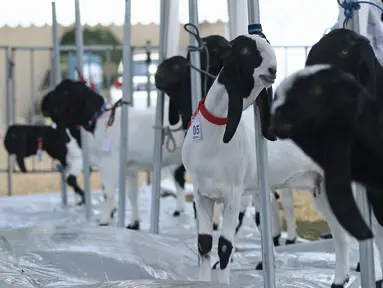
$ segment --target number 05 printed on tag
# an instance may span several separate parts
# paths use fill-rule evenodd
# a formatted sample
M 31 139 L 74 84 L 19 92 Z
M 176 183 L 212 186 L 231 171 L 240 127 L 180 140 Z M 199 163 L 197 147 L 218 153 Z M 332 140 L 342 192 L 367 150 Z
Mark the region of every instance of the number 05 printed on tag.
M 198 118 L 194 118 L 192 121 L 192 139 L 195 140 L 201 140 L 202 138 L 202 132 L 200 123 L 200 119 Z

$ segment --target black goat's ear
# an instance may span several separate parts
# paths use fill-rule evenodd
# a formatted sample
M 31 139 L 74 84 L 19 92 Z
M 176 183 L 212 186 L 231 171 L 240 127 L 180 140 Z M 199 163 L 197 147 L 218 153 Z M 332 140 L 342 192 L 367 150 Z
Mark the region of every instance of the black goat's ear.
M 275 141 L 278 139 L 275 135 L 269 128 L 271 120 L 271 110 L 272 92 L 272 88 L 266 89 L 265 87 L 260 93 L 257 97 L 255 103 L 257 105 L 260 116 L 262 133 L 263 137 L 264 137 L 270 141 Z
M 168 118 L 170 125 L 176 125 L 179 121 L 180 116 L 177 108 L 174 104 L 172 100 L 170 99 L 169 98 L 168 114 Z
M 330 207 L 339 222 L 345 230 L 358 240 L 362 240 L 371 239 L 373 235 L 371 230 L 367 225 L 364 220 L 355 201 L 351 187 L 351 148 L 353 140 L 351 135 L 346 135 L 349 133 L 344 129 L 332 129 L 325 132 L 324 149 L 324 159 L 323 168 L 325 176 L 325 188 Z

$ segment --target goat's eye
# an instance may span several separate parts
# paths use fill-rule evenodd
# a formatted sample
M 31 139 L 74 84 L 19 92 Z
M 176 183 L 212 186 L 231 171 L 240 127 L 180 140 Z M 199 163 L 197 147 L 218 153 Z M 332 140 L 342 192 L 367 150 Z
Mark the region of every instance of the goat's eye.
M 243 55 L 248 55 L 250 53 L 248 48 L 246 47 L 245 47 L 241 49 L 240 54 Z
M 341 49 L 341 54 L 344 55 L 348 55 L 349 51 L 345 49 L 343 49 L 342 51 Z

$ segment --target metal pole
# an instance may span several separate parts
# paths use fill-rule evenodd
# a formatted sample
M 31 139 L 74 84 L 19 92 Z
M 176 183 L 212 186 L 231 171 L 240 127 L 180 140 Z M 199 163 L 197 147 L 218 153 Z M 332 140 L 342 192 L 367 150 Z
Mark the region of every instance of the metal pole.
M 191 83 L 191 99 L 192 109 L 191 114 L 197 109 L 199 101 L 202 97 L 201 84 L 201 74 L 197 71 L 193 69 L 190 69 Z M 189 23 L 194 24 L 199 29 L 198 8 L 198 0 L 189 0 Z M 195 67 L 199 69 L 201 68 L 200 57 L 200 51 L 190 51 L 190 60 L 191 64 Z M 198 42 L 193 35 L 189 34 L 189 43 L 190 45 L 198 47 Z M 197 212 L 196 222 L 196 226 L 197 234 L 199 233 L 199 227 L 198 214 Z M 198 252 L 198 267 L 200 264 L 200 256 Z M 208 67 L 205 68 L 208 69 Z
M 374 262 L 373 243 L 372 239 L 369 240 L 359 241 L 360 269 L 361 279 L 361 287 L 366 288 L 375 287 L 375 277 Z M 355 190 L 356 198 L 359 208 L 364 219 L 369 227 L 372 227 L 371 214 L 371 207 L 367 199 L 366 190 L 364 186 L 359 184 L 355 183 Z M 354 15 L 347 23 L 346 28 L 354 31 L 360 33 L 359 19 L 359 15 L 358 11 L 354 11 Z M 346 0 L 349 2 L 358 2 L 355 0 Z
M 120 170 L 119 181 L 119 195 L 118 226 L 124 227 L 125 223 L 125 214 L 126 194 L 125 189 L 126 181 L 126 164 L 128 144 L 128 116 L 129 108 L 126 104 L 122 105 L 121 120 L 120 156 L 120 161 L 119 165 Z M 132 87 L 130 79 L 132 78 L 131 69 L 128 68 L 132 66 L 131 35 L 131 0 L 125 0 L 125 14 L 124 29 L 123 52 L 123 83 L 122 87 L 123 91 L 122 100 L 124 102 L 130 102 L 132 97 Z
M 89 222 L 92 216 L 90 184 L 89 158 L 88 149 L 88 138 L 85 129 L 81 126 L 81 139 L 82 143 L 83 163 L 84 182 L 85 198 L 86 203 L 85 204 L 85 208 L 86 220 Z M 83 76 L 84 60 L 83 62 L 84 52 L 83 35 L 81 23 L 80 14 L 79 0 L 74 0 L 75 4 L 75 32 L 77 63 L 78 69 Z
M 149 70 L 151 62 L 151 53 L 150 49 L 151 43 L 152 42 L 148 41 L 146 43 L 146 48 L 147 58 L 146 62 L 147 66 L 147 71 L 146 69 L 147 75 L 147 83 L 146 87 L 147 91 L 147 107 L 149 108 L 151 105 L 151 74 Z M 147 178 L 147 185 L 150 185 L 151 183 L 150 171 L 148 170 L 146 170 Z
M 10 83 L 9 83 L 11 75 L 10 66 L 9 52 L 9 48 L 5 48 L 5 61 L 6 89 L 6 112 L 7 124 L 8 128 L 12 123 L 11 116 L 12 118 L 11 111 L 12 111 L 11 102 Z M 12 176 L 13 160 L 11 155 L 8 155 L 7 168 L 8 192 L 8 196 L 12 196 Z
M 266 140 L 262 135 L 261 130 L 261 126 L 258 107 L 254 103 L 255 136 L 257 167 L 260 204 L 261 238 L 262 252 L 264 287 L 267 288 L 276 288 L 275 277 L 274 253 L 271 229 L 272 225 L 270 190 L 269 188 L 268 173 L 267 144 Z M 248 15 L 249 23 L 254 24 L 260 24 L 260 13 L 258 0 L 248 0 Z
M 60 58 L 60 49 L 58 31 L 57 19 L 56 10 L 56 4 L 53 0 L 52 5 L 52 28 L 53 50 L 53 69 L 52 69 L 54 80 L 54 85 L 57 86 L 61 81 Z M 62 169 L 60 169 L 61 179 L 61 189 L 62 203 L 65 207 L 67 204 L 67 192 L 65 178 L 65 168 L 64 170 L 62 166 Z
M 153 174 L 152 191 L 151 214 L 151 221 L 150 232 L 158 234 L 159 232 L 160 187 L 161 181 L 161 168 L 162 156 L 163 134 L 163 130 L 159 128 L 155 129 L 154 151 L 153 156 Z M 166 58 L 167 47 L 168 23 L 168 18 L 170 5 L 169 0 L 160 0 L 160 35 L 159 64 Z M 157 101 L 156 106 L 156 127 L 162 127 L 163 123 L 163 118 L 164 94 L 162 91 L 158 91 Z
M 201 96 L 202 91 L 201 90 L 201 76 L 199 72 L 191 68 L 190 74 L 191 72 L 191 84 L 192 106 L 192 113 L 198 108 L 198 103 L 202 97 Z M 189 0 L 189 23 L 194 24 L 197 28 L 199 27 L 198 12 L 198 0 Z M 190 51 L 190 58 L 191 64 L 195 66 L 196 68 L 200 69 L 200 51 Z M 190 45 L 198 47 L 198 42 L 193 35 L 190 34 L 189 41 Z
M 111 82 L 111 50 L 107 49 L 105 53 L 106 53 L 107 71 L 106 82 L 106 86 L 108 89 L 107 88 L 108 98 L 109 102 L 111 102 L 111 94 L 110 90 Z
M 146 84 L 147 92 L 147 107 L 150 107 L 151 105 L 151 74 L 149 70 L 151 63 L 151 53 L 150 49 L 151 43 L 152 42 L 148 41 L 146 43 L 146 51 L 147 57 L 146 62 L 147 68 L 146 73 L 147 71 L 147 86 Z

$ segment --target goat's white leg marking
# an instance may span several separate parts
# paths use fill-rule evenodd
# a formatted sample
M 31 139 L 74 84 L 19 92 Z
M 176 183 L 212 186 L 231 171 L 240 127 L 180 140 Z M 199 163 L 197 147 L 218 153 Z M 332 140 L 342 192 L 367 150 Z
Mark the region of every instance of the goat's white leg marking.
M 128 226 L 128 228 L 136 230 L 139 229 L 140 215 L 139 216 L 138 201 L 138 175 L 137 171 L 130 171 L 127 173 L 126 186 L 128 189 L 128 196 L 131 206 L 132 211 L 130 223 Z
M 209 282 L 211 281 L 211 267 L 210 258 L 212 246 L 212 221 L 214 205 L 214 201 L 201 195 L 197 189 L 194 196 L 196 205 L 197 215 L 199 225 L 198 238 L 198 249 L 200 256 L 199 280 Z
M 287 240 L 293 241 L 297 238 L 296 229 L 297 229 L 296 224 L 296 219 L 294 205 L 293 197 L 293 193 L 292 189 L 280 189 L 281 193 L 282 203 L 283 209 L 285 213 L 286 220 L 287 226 Z
M 175 182 L 176 190 L 176 210 L 177 211 L 181 213 L 184 212 L 185 206 L 185 189 L 182 188 L 177 182 L 178 181 L 173 181 Z
M 222 204 L 218 203 L 215 203 L 214 207 L 213 220 L 213 225 L 216 225 L 217 229 L 219 225 L 220 224 L 222 208 Z
M 335 217 L 330 208 L 324 189 L 324 182 L 322 182 L 318 190 L 316 187 L 312 192 L 313 196 L 313 202 L 319 213 L 325 218 L 328 223 L 331 232 L 333 236 L 336 260 L 335 275 L 333 284 L 342 285 L 348 280 L 350 272 L 349 245 L 348 237 L 345 231 L 341 226 Z
M 234 198 L 223 204 L 223 215 L 222 232 L 218 242 L 219 267 L 218 274 L 218 283 L 230 284 L 230 264 L 233 253 L 234 242 L 235 234 L 235 229 L 237 225 L 238 221 L 238 216 L 240 211 L 241 203 L 241 199 Z M 237 187 L 238 191 L 243 191 L 243 189 L 239 190 Z M 229 194 L 235 195 L 237 194 L 233 193 Z
M 107 164 L 102 166 L 100 164 L 100 170 L 101 178 L 103 182 L 104 190 L 104 202 L 102 205 L 100 219 L 100 225 L 108 225 L 110 224 L 112 220 L 112 216 L 114 213 L 116 209 L 115 197 L 116 191 L 115 181 L 115 177 L 110 177 L 109 173 L 105 172 L 105 168 L 107 168 Z M 103 176 L 103 175 L 107 174 L 107 177 Z

